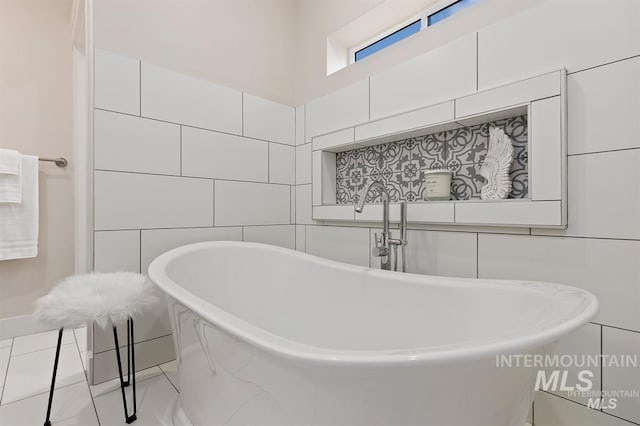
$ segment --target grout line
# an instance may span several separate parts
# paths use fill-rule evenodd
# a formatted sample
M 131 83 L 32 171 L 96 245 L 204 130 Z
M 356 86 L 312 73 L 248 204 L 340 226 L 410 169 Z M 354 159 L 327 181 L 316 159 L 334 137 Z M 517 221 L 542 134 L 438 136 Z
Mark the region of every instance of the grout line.
M 213 223 L 212 221 L 213 226 L 211 227 L 215 228 L 216 226 L 216 215 L 215 211 L 216 203 L 216 180 L 214 180 L 213 183 L 212 188 L 213 186 L 213 207 L 212 211 L 213 217 Z
M 602 363 L 603 355 L 603 327 L 604 326 L 600 325 L 600 395 L 603 395 L 603 384 L 604 380 L 603 373 L 603 361 Z M 600 411 L 603 411 L 603 408 L 601 404 L 600 409 Z
M 142 230 L 140 229 L 138 230 L 139 234 L 139 273 L 142 273 Z
M 479 89 L 479 38 L 479 32 L 476 32 L 476 91 L 480 90 Z
M 632 56 L 631 56 L 619 59 L 593 66 L 581 69 L 571 72 L 567 72 L 567 75 L 571 75 L 576 74 L 583 72 L 610 65 L 629 60 L 634 60 L 632 59 L 640 58 L 640 55 L 634 55 Z
M 141 73 L 142 63 L 141 61 L 137 61 L 139 62 L 138 66 L 139 64 L 139 116 L 142 117 L 142 98 L 141 94 L 142 90 L 142 78 Z
M 268 140 L 250 136 L 245 136 L 241 134 L 215 129 L 206 128 L 187 124 L 183 123 L 164 120 L 146 116 L 139 116 L 137 115 L 109 109 L 94 107 L 94 110 L 102 111 L 126 116 L 136 118 L 170 124 L 195 129 L 216 133 L 244 138 L 267 143 L 274 143 L 280 145 L 291 147 L 297 146 L 277 141 Z
M 171 380 L 163 369 L 159 363 L 157 366 L 160 370 L 164 376 L 176 391 L 179 395 L 180 392 L 178 388 L 176 386 Z M 171 362 L 170 360 L 169 362 Z
M 44 394 L 48 394 L 49 390 L 50 382 L 47 386 L 47 390 L 26 396 L 13 401 L 8 402 L 0 405 L 3 406 L 7 406 L 31 398 L 39 396 Z M 83 382 L 88 383 L 85 376 L 85 378 L 79 381 L 72 383 L 66 384 L 62 386 L 56 386 L 54 389 L 54 400 L 55 398 L 55 392 L 65 388 L 79 384 Z
M 153 341 L 165 338 L 173 335 L 171 334 L 172 333 L 160 336 L 139 341 L 133 343 L 136 345 Z M 94 355 L 102 354 L 111 351 L 115 351 L 115 347 L 109 347 L 111 348 L 98 352 L 94 352 Z M 125 344 L 120 346 L 120 350 L 121 349 L 127 346 L 126 343 Z
M 93 393 L 91 392 L 91 388 L 88 381 L 88 372 L 86 368 L 85 369 L 85 364 L 82 360 L 82 352 L 80 349 L 77 337 L 75 334 L 75 329 L 71 328 L 70 331 L 72 332 L 76 345 L 82 366 L 85 377 L 85 383 L 88 389 L 89 395 L 91 399 L 91 403 L 92 403 L 98 424 L 100 426 L 101 424 L 96 405 L 95 404 Z M 86 334 L 86 329 L 85 332 Z
M 13 358 L 18 358 L 27 355 L 47 350 L 55 349 L 57 345 L 57 342 L 55 345 L 48 347 L 35 350 L 22 353 L 18 354 L 12 355 Z M 61 348 L 68 346 L 74 343 L 75 342 L 70 342 L 72 343 L 63 343 L 61 344 Z
M 6 388 L 6 382 L 8 375 L 9 367 L 11 362 L 13 349 L 15 338 L 10 338 L 12 339 L 9 351 L 9 356 L 7 361 L 7 365 L 5 369 L 5 373 L 3 382 L 2 383 L 2 388 L 0 391 L 0 405 L 2 405 L 2 403 L 4 396 L 4 391 Z
M 241 92 L 241 135 L 244 136 L 244 101 L 245 91 Z
M 640 330 L 636 330 L 619 327 L 606 324 L 602 323 L 596 322 L 591 321 L 591 323 L 599 325 L 603 327 L 611 328 L 623 331 L 625 331 L 633 333 L 640 333 Z
M 179 175 L 183 177 L 183 130 L 182 132 L 183 127 L 181 124 L 179 128 L 180 130 L 179 153 L 179 162 L 180 160 L 179 167 L 179 171 L 180 169 Z
M 588 155 L 599 154 L 611 153 L 627 151 L 632 151 L 639 150 L 640 148 L 640 147 L 630 147 L 628 148 L 622 148 L 607 150 L 596 151 L 580 153 L 569 154 L 567 155 L 569 158 L 572 157 Z
M 228 182 L 232 182 L 247 183 L 255 184 L 270 185 L 289 186 L 291 184 L 283 183 L 275 183 L 277 182 L 270 183 L 267 181 L 257 181 L 234 179 L 212 177 L 192 176 L 183 176 L 167 174 L 132 171 L 117 170 L 107 169 L 94 169 L 94 171 L 113 173 L 122 173 L 138 175 L 157 176 L 191 179 L 209 180 L 211 181 L 216 180 Z

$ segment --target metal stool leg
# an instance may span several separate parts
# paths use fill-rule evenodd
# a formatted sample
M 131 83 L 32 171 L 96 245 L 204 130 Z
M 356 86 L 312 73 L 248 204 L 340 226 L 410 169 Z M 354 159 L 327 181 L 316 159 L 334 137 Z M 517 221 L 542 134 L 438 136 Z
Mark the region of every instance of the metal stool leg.
M 47 410 L 46 419 L 43 426 L 51 426 L 50 416 L 51 414 L 52 403 L 55 386 L 55 382 L 56 378 L 60 351 L 63 332 L 63 328 L 60 328 L 58 338 L 55 359 L 50 390 Z
M 127 406 L 125 388 L 129 384 L 123 380 L 122 364 L 119 347 L 117 328 L 114 324 L 113 329 L 114 339 L 121 389 L 126 424 L 129 424 L 133 422 L 137 419 L 136 412 L 135 374 L 135 370 L 133 373 L 133 402 L 134 412 L 130 417 L 129 415 Z M 128 365 L 131 363 L 132 368 L 135 369 L 135 362 L 132 355 L 133 353 L 133 321 L 130 317 L 127 321 L 127 337 L 128 343 L 127 347 Z M 131 375 L 131 370 L 127 373 Z

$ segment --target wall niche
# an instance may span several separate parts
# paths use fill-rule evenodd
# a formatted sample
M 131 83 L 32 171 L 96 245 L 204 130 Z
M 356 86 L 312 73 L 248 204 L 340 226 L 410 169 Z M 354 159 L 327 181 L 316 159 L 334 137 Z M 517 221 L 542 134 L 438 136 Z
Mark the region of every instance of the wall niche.
M 391 201 L 421 202 L 426 200 L 425 193 L 425 171 L 446 168 L 453 172 L 451 191 L 452 200 L 469 200 L 480 199 L 480 190 L 485 180 L 478 174 L 488 148 L 490 126 L 501 127 L 511 139 L 514 150 L 514 156 L 510 171 L 513 188 L 509 195 L 510 199 L 524 199 L 529 197 L 528 170 L 528 118 L 526 114 L 510 118 L 454 129 L 336 153 L 336 204 L 353 204 L 358 202 L 360 194 L 370 181 L 381 180 L 389 191 Z M 380 202 L 380 195 L 371 193 L 367 199 L 368 203 Z

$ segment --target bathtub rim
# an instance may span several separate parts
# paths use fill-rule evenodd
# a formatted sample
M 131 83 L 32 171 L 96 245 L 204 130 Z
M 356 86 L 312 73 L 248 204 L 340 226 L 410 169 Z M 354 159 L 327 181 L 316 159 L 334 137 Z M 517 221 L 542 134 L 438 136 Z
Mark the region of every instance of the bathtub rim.
M 161 291 L 216 327 L 240 340 L 256 346 L 274 355 L 303 362 L 350 366 L 401 366 L 458 362 L 492 357 L 503 354 L 525 353 L 531 349 L 545 346 L 588 323 L 597 314 L 598 300 L 592 293 L 576 287 L 560 284 L 520 280 L 493 280 L 469 278 L 443 277 L 414 274 L 406 274 L 414 279 L 429 277 L 437 281 L 450 281 L 454 285 L 479 281 L 485 286 L 519 285 L 530 288 L 534 287 L 573 293 L 583 298 L 585 306 L 582 312 L 566 321 L 549 328 L 507 340 L 503 336 L 495 342 L 488 338 L 488 343 L 477 345 L 446 346 L 441 350 L 436 346 L 397 350 L 338 350 L 303 344 L 275 334 L 225 311 L 193 294 L 171 279 L 166 272 L 167 266 L 173 259 L 192 252 L 210 248 L 239 247 L 256 248 L 277 251 L 287 255 L 314 261 L 330 267 L 349 270 L 385 278 L 398 273 L 343 263 L 288 249 L 267 244 L 233 241 L 211 241 L 185 245 L 165 252 L 152 261 L 148 269 L 148 277 Z

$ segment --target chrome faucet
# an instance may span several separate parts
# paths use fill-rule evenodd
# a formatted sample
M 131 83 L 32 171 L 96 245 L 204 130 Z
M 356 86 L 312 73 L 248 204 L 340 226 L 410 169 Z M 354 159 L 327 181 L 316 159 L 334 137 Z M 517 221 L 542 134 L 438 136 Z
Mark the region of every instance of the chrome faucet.
M 406 237 L 407 222 L 406 213 L 406 202 L 400 202 L 400 214 L 401 218 L 400 229 L 400 239 L 393 239 L 390 231 L 389 210 L 389 194 L 385 186 L 379 181 L 374 181 L 367 185 L 360 195 L 358 202 L 355 207 L 356 213 L 362 213 L 367 196 L 371 190 L 380 190 L 383 209 L 383 229 L 382 234 L 379 238 L 377 232 L 375 235 L 375 241 L 376 247 L 372 249 L 372 255 L 381 258 L 381 269 L 386 270 L 391 270 L 391 247 L 393 247 L 394 266 L 393 270 L 398 271 L 398 258 L 397 247 L 401 246 L 402 264 L 402 272 L 406 271 L 405 248 L 407 244 Z

